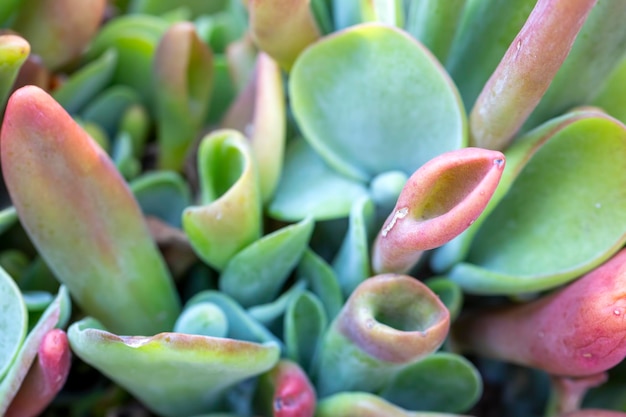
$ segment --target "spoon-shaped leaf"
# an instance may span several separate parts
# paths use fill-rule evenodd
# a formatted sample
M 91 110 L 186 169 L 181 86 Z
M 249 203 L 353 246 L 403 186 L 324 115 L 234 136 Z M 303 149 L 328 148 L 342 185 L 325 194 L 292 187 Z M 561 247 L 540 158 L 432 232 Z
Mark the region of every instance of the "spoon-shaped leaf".
M 456 354 L 438 352 L 431 355 L 401 371 L 381 392 L 380 396 L 396 405 L 409 410 L 417 410 L 447 412 L 462 412 L 468 410 L 480 397 L 482 393 L 482 381 L 478 370 L 465 358 Z
M 161 333 L 151 337 L 129 336 L 119 336 L 102 330 L 98 322 L 89 318 L 73 324 L 68 331 L 71 346 L 76 355 L 133 394 L 149 408 L 160 415 L 168 417 L 184 417 L 200 413 L 211 407 L 227 389 L 236 383 L 266 371 L 273 367 L 279 359 L 279 347 L 271 343 L 264 345 L 237 340 L 175 333 Z
M 449 313 L 438 297 L 419 281 L 406 275 L 385 274 L 368 279 L 357 287 L 329 328 L 321 348 L 317 382 L 319 395 L 323 397 L 342 391 L 356 390 L 374 392 L 387 385 L 399 371 L 437 350 L 446 337 L 449 326 Z
M 186 157 L 194 140 L 199 136 L 206 112 L 213 85 L 213 57 L 210 49 L 198 36 L 193 24 L 188 21 L 172 24 L 162 36 L 155 51 L 154 62 L 154 87 L 156 98 L 157 120 L 157 137 L 159 145 L 159 157 L 158 164 L 161 169 L 181 170 Z
M 477 293 L 512 294 L 549 289 L 578 277 L 604 261 L 621 248 L 626 240 L 626 195 L 617 191 L 626 188 L 626 129 L 621 123 L 599 112 L 581 111 L 551 122 L 522 138 L 511 150 L 508 164 L 512 169 L 501 183 L 508 192 L 503 196 L 498 189 L 496 199 L 497 204 L 475 232 L 466 260 L 454 266 L 448 275 L 467 291 Z
M 2 329 L 0 336 L 0 381 L 11 366 L 16 355 L 19 350 L 26 335 L 28 320 L 26 305 L 19 289 L 12 277 L 7 274 L 4 269 L 0 268 L 0 310 L 2 313 L 0 316 L 0 329 Z
M 313 14 L 309 6 L 310 0 L 248 0 L 248 6 L 250 31 L 253 39 L 259 48 L 265 52 L 281 65 L 285 70 L 290 70 L 294 62 L 302 50 L 317 40 L 321 35 Z
M 558 0 L 538 0 L 527 21 L 509 47 L 500 63 L 480 94 L 470 114 L 470 143 L 474 146 L 492 149 L 505 149 L 519 129 L 537 105 L 567 56 L 580 29 L 597 0 L 573 0 L 566 3 Z
M 406 272 L 419 260 L 422 252 L 443 245 L 461 233 L 474 222 L 484 209 L 495 190 L 504 170 L 505 158 L 500 152 L 476 148 L 464 148 L 459 150 L 446 153 L 430 161 L 415 172 L 409 179 L 403 189 L 393 210 L 387 219 L 376 239 L 373 247 L 372 264 L 375 272 Z
M 267 303 L 274 299 L 306 249 L 314 227 L 314 222 L 309 218 L 299 223 L 287 226 L 263 237 L 245 248 L 234 256 L 227 265 L 220 278 L 219 284 L 220 290 L 231 296 L 245 307 Z
M 497 359 L 538 368 L 552 374 L 564 376 L 588 376 L 610 369 L 626 357 L 626 328 L 623 317 L 626 312 L 626 250 L 622 250 L 607 262 L 561 290 L 526 304 L 490 311 L 478 312 L 459 319 L 453 328 L 453 342 L 462 350 Z
M 465 144 L 465 115 L 456 88 L 436 59 L 420 44 L 407 33 L 399 29 L 373 23 L 359 25 L 326 37 L 313 45 L 301 54 L 293 68 L 289 82 L 289 91 L 295 116 L 304 137 L 328 164 L 344 175 L 366 181 L 383 172 L 398 170 L 411 174 L 427 161 L 440 154 L 461 147 Z
M 28 372 L 11 404 L 4 415 L 6 417 L 36 417 L 43 411 L 56 396 L 63 386 L 69 373 L 71 362 L 71 353 L 66 333 L 59 329 L 52 329 L 46 333 L 39 347 L 36 359 Z
M 171 328 L 179 310 L 179 303 L 169 274 L 144 222 L 139 208 L 130 191 L 108 157 L 54 100 L 42 90 L 32 85 L 16 91 L 9 101 L 0 140 L 3 173 L 8 189 L 21 221 L 29 236 L 59 280 L 66 284 L 77 302 L 86 312 L 99 318 L 110 329 L 129 334 L 150 334 Z
M 278 183 L 281 174 L 284 155 L 286 118 L 283 86 L 280 70 L 276 63 L 266 54 L 260 53 L 257 57 L 257 61 L 249 83 L 236 100 L 226 115 L 222 125 L 226 128 L 232 128 L 244 133 L 251 142 L 251 147 L 258 165 L 261 193 L 265 204 L 271 199 Z
M 12 27 L 30 42 L 33 52 L 40 56 L 48 69 L 55 70 L 69 63 L 80 55 L 96 33 L 104 16 L 106 0 L 23 0 Z
M 198 153 L 198 161 L 201 190 L 202 205 L 189 207 L 183 212 L 182 225 L 195 251 L 205 262 L 219 270 L 223 269 L 234 255 L 261 236 L 261 200 L 255 161 L 248 142 L 239 132 L 232 130 L 219 130 L 202 139 Z

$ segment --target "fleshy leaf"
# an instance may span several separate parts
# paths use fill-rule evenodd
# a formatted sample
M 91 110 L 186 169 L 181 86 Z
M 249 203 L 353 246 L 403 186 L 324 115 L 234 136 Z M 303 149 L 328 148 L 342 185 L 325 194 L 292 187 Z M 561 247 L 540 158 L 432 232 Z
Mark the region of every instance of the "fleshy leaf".
M 259 379 L 255 397 L 256 407 L 263 416 L 268 417 L 313 417 L 316 405 L 316 394 L 305 372 L 299 367 L 297 363 L 282 359 L 274 368 L 262 375 Z
M 266 303 L 274 299 L 283 285 L 289 274 L 298 263 L 308 244 L 315 223 L 309 218 L 299 223 L 287 226 L 263 237 L 245 248 L 234 256 L 226 266 L 219 280 L 220 290 L 231 296 L 245 307 Z
M 227 0 L 165 0 L 130 0 L 129 11 L 131 13 L 161 15 L 167 12 L 181 8 L 186 8 L 191 12 L 191 16 L 199 16 L 205 14 L 209 14 L 217 12 L 223 9 L 228 2 Z
M 223 127 L 236 129 L 245 134 L 251 142 L 251 147 L 258 165 L 261 192 L 264 202 L 268 202 L 273 195 L 281 175 L 284 155 L 286 128 L 284 93 L 280 70 L 276 63 L 263 52 L 257 55 L 257 61 L 250 81 L 246 88 L 233 104 L 222 123 Z
M 626 328 L 623 317 L 626 312 L 626 250 L 622 250 L 608 261 L 576 281 L 553 293 L 524 304 L 473 312 L 459 319 L 454 325 L 451 337 L 454 347 L 462 352 L 473 352 L 479 355 L 540 369 L 550 374 L 562 376 L 583 377 L 606 371 L 621 362 L 626 356 Z
M 71 307 L 71 302 L 66 287 L 61 287 L 55 299 L 42 314 L 35 326 L 31 329 L 23 343 L 13 363 L 7 374 L 0 381 L 0 415 L 4 415 L 11 402 L 11 399 L 15 397 L 35 358 L 43 340 L 48 333 L 56 327 L 62 327 L 66 325 L 66 320 L 69 316 Z
M 470 114 L 470 145 L 497 150 L 506 148 L 522 125 L 537 105 L 570 51 L 575 39 L 587 16 L 598 0 L 574 0 L 564 3 L 558 0 L 538 0 L 528 19 L 510 46 L 494 72 L 481 92 Z
M 280 350 L 277 345 L 270 343 L 264 345 L 237 340 L 175 333 L 161 333 L 151 337 L 131 336 L 119 336 L 102 330 L 98 322 L 89 318 L 73 324 L 68 331 L 71 346 L 76 355 L 130 392 L 154 412 L 167 417 L 191 416 L 204 411 L 216 402 L 226 389 L 245 379 L 266 372 L 278 362 Z
M 7 230 L 16 223 L 18 219 L 16 209 L 12 206 L 0 210 L 0 234 Z
M 297 275 L 306 281 L 310 290 L 319 298 L 323 305 L 327 316 L 329 320 L 334 319 L 341 309 L 343 304 L 343 298 L 339 282 L 331 266 L 322 258 L 310 249 L 307 249 L 303 255 L 298 266 Z
M 444 412 L 463 412 L 469 409 L 480 397 L 482 393 L 482 382 L 479 372 L 468 360 L 461 356 L 449 353 L 435 353 L 401 371 L 381 392 L 380 396 L 396 405 L 409 410 L 418 410 Z
M 84 107 L 80 114 L 83 121 L 94 123 L 101 127 L 106 133 L 111 138 L 115 137 L 119 129 L 120 122 L 123 118 L 126 111 L 139 103 L 140 98 L 135 90 L 123 85 L 115 85 L 106 89 L 99 94 Z
M 56 70 L 78 58 L 97 31 L 104 16 L 107 0 L 23 0 L 12 27 L 30 42 L 33 52 L 42 58 L 46 67 L 52 70 Z
M 71 362 L 71 353 L 66 333 L 59 329 L 52 329 L 45 334 L 38 349 L 37 357 L 28 372 L 11 404 L 4 415 L 6 417 L 35 417 L 41 414 L 62 388 L 69 373 Z
M 342 391 L 362 391 L 375 392 L 385 387 L 402 369 L 424 358 L 438 349 L 446 337 L 449 326 L 449 313 L 438 297 L 419 281 L 407 275 L 385 274 L 370 278 L 357 287 L 329 328 L 322 344 L 316 385 L 320 396 L 324 397 Z
M 404 410 L 375 395 L 362 392 L 343 392 L 327 398 L 319 402 L 315 416 L 318 417 L 464 417 L 459 415 L 425 412 L 415 412 Z
M 17 35 L 9 34 L 4 34 L 0 36 L 0 117 L 2 116 L 5 103 L 17 77 L 20 69 L 30 54 L 30 45 L 25 39 Z
M 159 145 L 158 164 L 160 168 L 180 171 L 194 141 L 202 128 L 213 85 L 213 53 L 199 38 L 191 22 L 181 22 L 171 25 L 161 38 L 156 49 L 154 59 L 154 88 L 156 97 L 157 121 L 157 138 Z
M 0 381 L 12 364 L 19 350 L 26 335 L 28 323 L 28 318 L 26 305 L 19 289 L 11 277 L 0 267 L 0 310 L 2 313 L 0 316 L 0 329 L 2 329 L 0 336 Z
M 284 315 L 289 305 L 292 303 L 293 299 L 297 298 L 306 290 L 306 282 L 302 280 L 297 282 L 287 290 L 282 292 L 282 294 L 270 303 L 253 306 L 247 310 L 248 314 L 264 325 L 270 327 L 275 324 L 280 317 Z
M 404 15 L 403 0 L 361 0 L 361 13 L 362 17 L 365 22 L 379 22 L 390 26 L 403 27 L 405 17 Z
M 505 158 L 500 152 L 477 148 L 465 148 L 446 153 L 435 158 L 424 165 L 411 176 L 405 185 L 394 208 L 379 233 L 373 246 L 372 265 L 375 272 L 407 272 L 419 259 L 423 251 L 438 247 L 448 242 L 466 229 L 477 219 L 488 203 L 496 188 L 504 170 Z
M 304 292 L 297 297 L 293 298 L 286 312 L 284 320 L 284 331 L 283 329 L 287 357 L 299 363 L 308 372 L 314 372 L 314 367 L 322 337 L 326 330 L 328 324 L 328 320 L 321 301 L 313 294 L 309 292 Z
M 246 140 L 239 132 L 232 130 L 219 130 L 207 136 L 202 140 L 198 153 L 198 160 L 202 205 L 189 207 L 183 213 L 182 221 L 183 227 L 196 253 L 206 262 L 217 269 L 222 270 L 236 253 L 258 239 L 261 234 L 261 200 L 258 182 L 258 174 L 252 152 Z
M 621 123 L 597 112 L 580 112 L 551 123 L 530 133 L 510 150 L 513 170 L 502 183 L 510 188 L 490 214 L 483 221 L 474 237 L 466 261 L 455 266 L 448 275 L 465 289 L 475 293 L 510 294 L 544 290 L 567 282 L 605 261 L 626 242 L 626 195 L 615 191 L 626 188 L 626 129 Z
M 606 78 L 601 90 L 594 99 L 592 104 L 600 107 L 609 114 L 626 124 L 626 100 L 623 98 L 626 97 L 626 56 L 624 56 L 619 64 L 615 67 L 610 76 Z
M 463 305 L 463 293 L 461 287 L 453 281 L 444 277 L 435 277 L 427 280 L 425 283 L 441 300 L 449 311 L 450 313 L 451 321 L 454 321 L 460 313 Z
M 409 175 L 426 162 L 439 154 L 464 146 L 466 139 L 466 119 L 458 93 L 444 70 L 430 53 L 407 33 L 395 28 L 373 23 L 359 25 L 326 37 L 313 45 L 301 54 L 293 68 L 289 83 L 289 90 L 295 117 L 305 138 L 330 166 L 347 176 L 366 181 L 383 172 L 399 169 Z
M 359 200 L 355 201 L 351 210 L 350 214 L 348 231 L 340 248 L 332 263 L 332 266 L 336 274 L 342 290 L 343 295 L 347 298 L 360 283 L 371 276 L 371 272 L 369 250 L 374 223 L 374 212 L 375 208 L 370 198 L 362 196 Z
M 183 211 L 191 204 L 191 191 L 187 182 L 177 173 L 169 171 L 155 171 L 148 172 L 132 181 L 130 187 L 134 194 L 144 214 L 157 217 L 174 227 L 181 228 L 181 219 Z
M 110 329 L 129 334 L 150 334 L 172 328 L 180 307 L 171 278 L 143 220 L 141 212 L 130 191 L 108 157 L 54 100 L 38 87 L 30 86 L 16 91 L 9 101 L 0 139 L 3 175 L 22 224 L 40 253 L 60 281 L 66 284 L 76 301 L 87 313 L 96 316 Z
M 315 18 L 309 6 L 310 0 L 249 0 L 248 4 L 250 33 L 253 39 L 259 48 L 265 52 L 280 64 L 285 70 L 290 70 L 294 62 L 302 50 L 316 41 L 321 35 L 316 23 Z
M 69 79 L 53 92 L 52 96 L 71 114 L 77 113 L 90 101 L 110 83 L 117 63 L 117 55 L 116 50 L 112 49 L 104 52 L 101 56 L 85 65 L 85 66 L 73 73 Z
M 268 211 L 271 216 L 277 219 L 289 221 L 297 221 L 311 215 L 315 220 L 325 220 L 345 217 L 349 215 L 353 202 L 368 193 L 364 183 L 344 177 L 333 170 L 315 153 L 305 140 L 298 139 L 291 142 L 286 151 L 284 169 L 274 198 L 269 204 Z

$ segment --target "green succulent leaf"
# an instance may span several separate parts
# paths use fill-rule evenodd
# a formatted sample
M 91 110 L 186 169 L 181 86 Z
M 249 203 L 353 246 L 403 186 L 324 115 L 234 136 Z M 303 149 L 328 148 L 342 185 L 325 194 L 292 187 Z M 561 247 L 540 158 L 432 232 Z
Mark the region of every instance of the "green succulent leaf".
M 460 313 L 463 305 L 463 293 L 461 287 L 455 282 L 445 277 L 436 277 L 427 280 L 425 283 L 441 300 L 449 311 L 451 320 L 454 321 Z
M 209 14 L 217 12 L 223 9 L 229 0 L 186 0 L 182 1 L 178 0 L 131 0 L 128 11 L 131 13 L 141 14 L 160 15 L 173 10 L 181 8 L 185 8 L 189 10 L 192 16 L 199 16 L 205 14 Z
M 20 346 L 19 350 L 7 372 L 4 378 L 0 379 L 0 415 L 4 415 L 7 409 L 11 403 L 11 399 L 15 396 L 28 372 L 36 356 L 41 343 L 47 333 L 56 327 L 64 327 L 69 316 L 71 307 L 71 301 L 67 289 L 62 286 L 54 300 L 46 309 Z
M 111 82 L 117 63 L 117 53 L 115 49 L 111 49 L 106 51 L 99 57 L 90 62 L 75 72 L 57 89 L 53 92 L 52 96 L 71 114 L 77 113 Z
M 243 380 L 262 373 L 272 368 L 279 359 L 280 349 L 275 343 L 261 344 L 230 339 L 175 333 L 161 333 L 151 337 L 133 336 L 120 336 L 104 331 L 99 323 L 93 319 L 87 318 L 70 326 L 68 334 L 72 350 L 83 360 L 100 371 L 132 393 L 154 412 L 167 417 L 180 417 L 189 416 L 202 412 L 216 403 L 226 389 Z
M 317 220 L 326 220 L 347 217 L 354 201 L 367 194 L 367 189 L 362 182 L 347 178 L 339 174 L 330 168 L 309 145 L 306 141 L 299 139 L 291 142 L 287 148 L 283 172 L 273 200 L 269 203 L 268 212 L 274 218 L 287 221 L 298 221 L 310 216 Z
M 340 248 L 332 263 L 332 265 L 342 290 L 343 296 L 347 298 L 360 283 L 372 275 L 369 250 L 370 243 L 373 239 L 372 237 L 374 226 L 374 213 L 375 209 L 374 205 L 369 197 L 361 197 L 359 200 L 355 201 L 351 210 L 350 214 L 348 231 Z
M 146 173 L 130 182 L 130 187 L 141 208 L 144 215 L 157 217 L 174 227 L 181 228 L 181 217 L 184 209 L 191 205 L 191 191 L 188 184 L 179 173 L 171 171 L 154 171 Z
M 0 313 L 0 327 L 1 331 L 0 338 L 0 381 L 11 366 L 16 355 L 19 350 L 26 335 L 28 323 L 28 317 L 26 305 L 19 288 L 10 276 L 6 273 L 4 269 L 0 268 Z
M 600 107 L 605 111 L 625 124 L 626 122 L 626 54 L 614 69 L 609 77 L 607 77 L 603 86 L 598 94 L 594 99 L 592 104 Z
M 433 354 L 401 371 L 380 393 L 381 397 L 400 407 L 410 410 L 417 410 L 456 413 L 465 411 L 472 407 L 482 394 L 482 381 L 478 371 L 471 362 L 459 355 L 441 352 Z
M 507 152 L 511 170 L 501 184 L 505 190 L 510 187 L 504 196 L 500 192 L 494 199 L 495 206 L 488 216 L 480 221 L 466 260 L 453 268 L 449 276 L 467 291 L 478 293 L 503 294 L 515 294 L 548 289 L 572 280 L 606 260 L 626 242 L 626 195 L 614 191 L 626 188 L 626 127 L 617 121 L 597 112 L 579 112 L 562 118 L 530 133 Z
M 298 263 L 307 246 L 313 230 L 314 222 L 310 217 L 300 222 L 280 229 L 259 239 L 235 255 L 226 266 L 220 278 L 219 283 L 220 290 L 231 296 L 245 307 L 267 303 L 275 298 L 290 273 Z
M 16 223 L 18 219 L 17 212 L 13 206 L 10 206 L 0 210 L 0 234 L 8 229 Z
M 192 305 L 182 311 L 175 324 L 174 331 L 180 333 L 227 338 L 228 330 L 228 320 L 225 314 L 219 306 L 210 302 L 200 302 Z
M 456 88 L 436 59 L 418 42 L 407 33 L 399 29 L 373 23 L 355 26 L 324 38 L 302 53 L 294 66 L 289 83 L 289 88 L 294 114 L 305 138 L 327 163 L 339 172 L 352 178 L 367 181 L 380 173 L 399 169 L 409 175 L 426 162 L 439 154 L 464 146 L 466 142 L 466 125 L 465 114 Z
M 307 249 L 303 255 L 298 266 L 297 275 L 306 281 L 311 292 L 318 297 L 324 307 L 327 316 L 329 320 L 334 319 L 341 309 L 343 305 L 343 298 L 339 281 L 332 267 L 322 258 L 310 249 Z
M 30 45 L 27 40 L 17 35 L 9 34 L 0 35 L 0 116 L 2 115 L 4 106 L 15 81 L 22 66 L 28 57 L 31 50 Z
M 269 303 L 251 307 L 247 310 L 249 315 L 257 320 L 264 325 L 268 327 L 272 326 L 282 316 L 283 316 L 289 305 L 291 304 L 293 299 L 298 297 L 305 291 L 307 284 L 304 280 L 300 280 L 273 301 Z
M 328 324 L 328 320 L 322 303 L 317 296 L 310 292 L 306 291 L 291 300 L 284 318 L 284 337 L 287 357 L 299 363 L 304 369 L 312 373 L 315 368 L 315 363 L 317 352 Z
M 115 137 L 118 131 L 120 123 L 126 110 L 137 104 L 140 100 L 140 98 L 135 90 L 123 85 L 116 85 L 106 89 L 99 94 L 83 108 L 80 114 L 81 118 L 84 122 L 89 122 L 94 123 L 101 127 L 106 133 L 111 138 Z

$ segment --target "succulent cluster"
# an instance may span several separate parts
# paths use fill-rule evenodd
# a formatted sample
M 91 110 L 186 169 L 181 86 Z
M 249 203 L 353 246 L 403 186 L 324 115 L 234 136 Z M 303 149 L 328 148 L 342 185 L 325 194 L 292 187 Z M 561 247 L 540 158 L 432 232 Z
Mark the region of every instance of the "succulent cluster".
M 618 0 L 5 0 L 0 5 L 0 162 L 2 170 L 0 228 L 0 414 L 12 417 L 146 415 L 169 417 L 434 417 L 471 416 L 626 417 L 626 248 L 626 1 Z

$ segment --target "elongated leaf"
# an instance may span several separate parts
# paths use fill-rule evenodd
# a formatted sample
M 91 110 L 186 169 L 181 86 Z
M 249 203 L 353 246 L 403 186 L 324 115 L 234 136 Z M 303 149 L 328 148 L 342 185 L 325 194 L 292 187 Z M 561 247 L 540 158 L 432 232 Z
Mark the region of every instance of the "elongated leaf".
M 111 139 L 116 136 L 119 128 L 120 123 L 126 111 L 139 102 L 140 98 L 135 90 L 123 85 L 116 85 L 106 89 L 99 94 L 83 108 L 80 115 L 84 122 L 88 122 L 95 123 L 104 129 L 104 130 Z
M 279 360 L 279 347 L 272 343 L 263 345 L 236 340 L 175 333 L 161 333 L 152 337 L 120 336 L 102 330 L 98 322 L 92 319 L 85 319 L 69 327 L 68 334 L 72 350 L 83 360 L 93 366 L 132 393 L 154 412 L 167 417 L 190 416 L 204 411 L 217 401 L 226 389 L 238 382 L 268 370 Z
M 320 345 L 328 324 L 328 320 L 321 302 L 315 295 L 309 292 L 304 292 L 297 297 L 293 298 L 285 315 L 284 332 L 284 338 L 286 346 L 286 353 L 288 357 L 297 362 L 308 372 L 314 372 L 314 367 Z
M 363 24 L 326 37 L 303 52 L 294 66 L 289 83 L 289 88 L 294 114 L 304 137 L 328 164 L 341 173 L 350 177 L 367 181 L 376 175 L 391 170 L 400 170 L 409 175 L 430 159 L 440 154 L 463 146 L 466 142 L 465 117 L 458 93 L 452 82 L 433 56 L 405 31 L 377 24 Z
M 179 311 L 179 304 L 170 275 L 150 235 L 139 208 L 130 191 L 108 157 L 53 99 L 38 87 L 30 86 L 18 90 L 10 99 L 3 125 L 0 146 L 4 178 L 22 224 L 42 256 L 60 281 L 66 284 L 77 302 L 85 311 L 99 318 L 109 328 L 127 334 L 150 334 L 171 328 Z
M 329 320 L 334 319 L 341 309 L 343 304 L 343 298 L 339 282 L 331 266 L 312 250 L 306 250 L 302 257 L 298 266 L 297 275 L 307 282 L 310 290 L 319 298 L 323 305 L 327 316 Z
M 265 236 L 250 245 L 234 256 L 223 271 L 219 281 L 220 290 L 231 296 L 245 307 L 266 303 L 272 300 L 277 295 L 289 274 L 295 267 L 307 247 L 315 223 L 309 218 L 296 224 L 291 225 Z
M 0 310 L 3 314 L 0 314 L 0 381 L 11 366 L 25 338 L 28 324 L 28 317 L 25 303 L 20 291 L 13 279 L 0 267 Z

